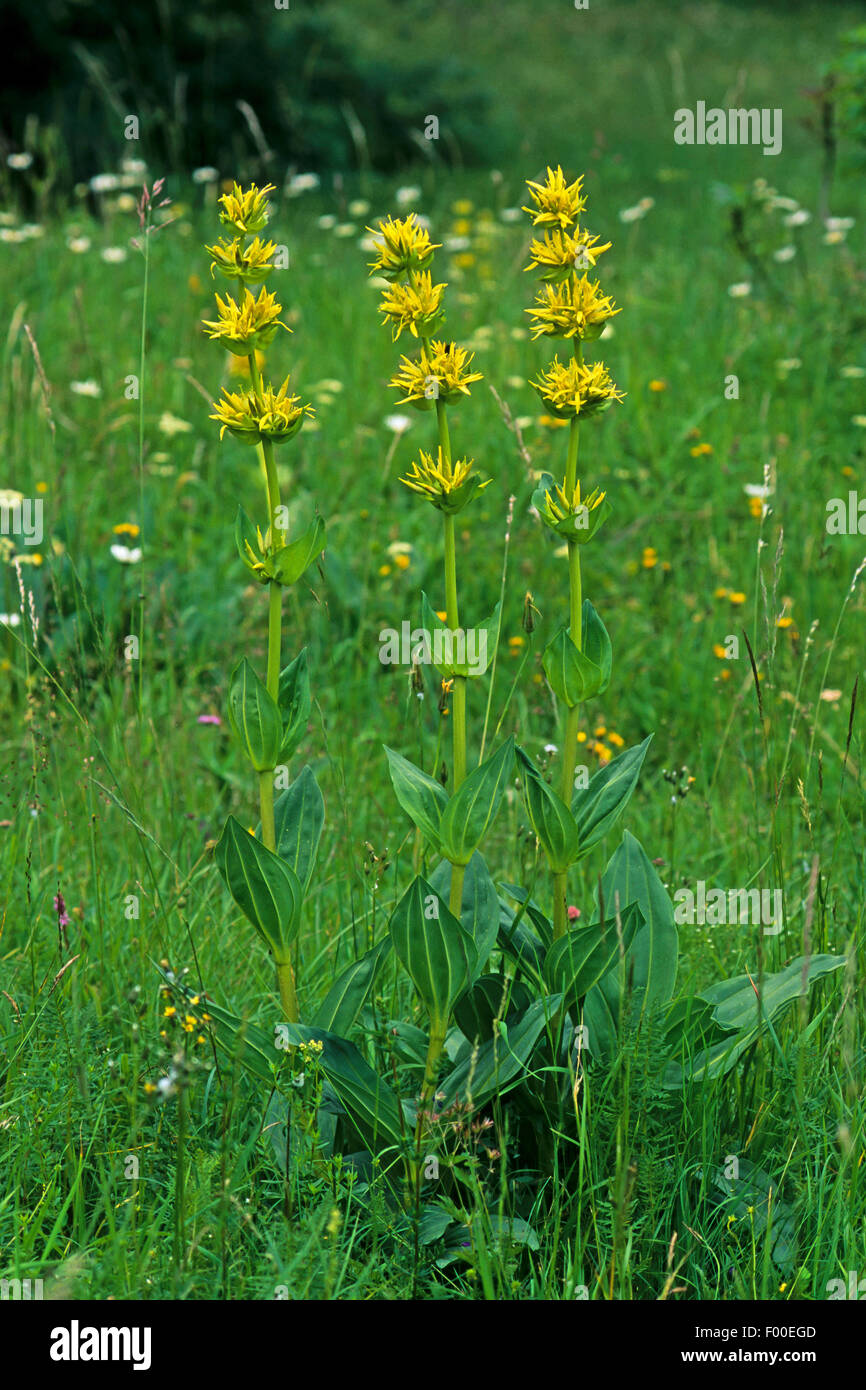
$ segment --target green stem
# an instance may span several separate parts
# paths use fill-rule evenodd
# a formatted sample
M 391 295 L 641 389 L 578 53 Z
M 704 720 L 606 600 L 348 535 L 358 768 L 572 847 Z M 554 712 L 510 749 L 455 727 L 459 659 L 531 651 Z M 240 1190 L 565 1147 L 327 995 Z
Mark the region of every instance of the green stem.
M 466 775 L 466 678 L 456 675 L 453 677 L 452 700 L 453 782 L 452 794 L 458 790 Z M 455 523 L 453 514 L 444 513 L 444 549 L 446 604 L 446 622 L 453 633 L 459 628 L 459 614 L 457 594 L 455 536 Z M 459 920 L 462 903 L 464 867 L 452 864 L 449 909 Z
M 281 653 L 282 586 L 275 582 L 270 583 L 268 597 L 268 640 L 266 686 L 271 697 L 278 703 Z M 259 454 L 266 480 L 271 545 L 280 547 L 286 543 L 284 533 L 276 526 L 280 504 L 279 485 L 273 446 L 270 440 L 264 439 L 259 446 Z M 274 768 L 262 770 L 259 775 L 259 787 L 262 833 L 262 841 L 266 848 L 276 853 L 276 836 L 274 806 Z M 276 963 L 277 984 L 284 1015 L 289 1022 L 298 1022 L 299 1014 L 295 982 L 291 961 L 287 959 Z M 248 355 L 251 381 L 256 394 L 261 397 L 262 383 L 254 351 Z
M 568 545 L 570 638 L 578 648 L 582 648 L 582 583 L 579 545 L 569 538 Z M 578 705 L 566 711 L 561 772 L 560 796 L 568 807 L 571 803 L 575 766 L 577 759 L 577 740 L 580 710 Z M 564 935 L 567 929 L 567 872 L 554 874 L 553 933 L 555 941 Z M 565 481 L 566 496 L 570 499 L 576 489 L 579 437 L 579 422 L 576 417 L 571 421 Z M 576 344 L 576 354 L 580 360 L 579 349 Z
M 426 1059 L 424 1080 L 419 1098 L 415 1134 L 415 1187 L 416 1203 L 420 1196 L 420 1187 L 422 1174 L 421 1145 L 423 1139 L 425 1114 L 435 1095 L 436 1084 L 438 1077 L 440 1060 L 445 1041 L 447 1029 L 447 1020 L 440 1024 L 432 1023 Z
M 293 969 L 290 960 L 276 963 L 276 970 L 279 993 L 285 1017 L 290 1022 L 299 1022 L 299 1014 Z

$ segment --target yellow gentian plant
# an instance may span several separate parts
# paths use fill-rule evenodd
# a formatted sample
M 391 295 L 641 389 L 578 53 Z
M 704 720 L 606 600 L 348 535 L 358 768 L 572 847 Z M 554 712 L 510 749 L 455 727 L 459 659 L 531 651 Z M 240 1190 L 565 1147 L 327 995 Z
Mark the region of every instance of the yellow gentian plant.
M 228 720 L 259 779 L 260 830 L 252 836 L 234 816 L 229 818 L 214 854 L 229 891 L 273 955 L 283 1014 L 293 1024 L 299 1017 L 292 948 L 300 928 L 302 906 L 309 883 L 323 821 L 323 802 L 309 767 L 275 799 L 275 774 L 282 773 L 302 736 L 311 705 L 306 649 L 282 670 L 282 588 L 297 581 L 324 549 L 324 523 L 317 515 L 308 528 L 292 540 L 287 535 L 288 509 L 282 504 L 274 449 L 294 437 L 313 411 L 292 389 L 288 375 L 278 388 L 263 381 L 259 363 L 279 328 L 290 331 L 280 318 L 282 307 L 263 282 L 274 270 L 275 243 L 260 239 L 269 219 L 271 185 L 242 189 L 237 185 L 221 198 L 220 220 L 229 233 L 210 248 L 211 266 L 230 282 L 230 293 L 215 296 L 217 316 L 201 325 L 209 338 L 248 363 L 249 385 L 233 391 L 224 388 L 211 416 L 233 437 L 257 449 L 265 484 L 268 520 L 262 525 L 254 524 L 241 506 L 238 510 L 234 535 L 240 559 L 268 595 L 268 643 L 265 681 L 244 658 L 231 675 L 228 702 Z

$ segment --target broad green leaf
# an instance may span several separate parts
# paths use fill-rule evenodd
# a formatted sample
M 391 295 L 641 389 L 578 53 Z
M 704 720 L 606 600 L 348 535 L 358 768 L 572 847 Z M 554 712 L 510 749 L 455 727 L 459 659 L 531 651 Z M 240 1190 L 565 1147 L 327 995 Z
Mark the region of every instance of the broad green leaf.
M 602 683 L 596 693 L 604 693 L 609 686 L 612 664 L 612 646 L 605 626 L 590 600 L 584 599 L 582 609 L 582 653 L 602 672 Z
M 499 634 L 501 602 L 497 604 L 492 615 L 477 626 L 470 629 L 451 629 L 432 608 L 426 594 L 421 592 L 421 610 L 423 654 L 425 664 L 432 664 L 446 680 L 456 675 L 469 678 L 483 676 L 493 659 Z
M 673 1059 L 666 1067 L 662 1079 L 663 1089 L 676 1090 L 689 1082 L 698 1083 L 719 1078 L 731 1070 L 743 1055 L 757 1040 L 759 1030 L 754 1029 L 738 1034 L 730 1034 L 724 1039 L 696 1052 L 689 1053 L 678 1061 Z
M 491 952 L 495 948 L 499 927 L 500 909 L 495 887 L 480 851 L 475 851 L 464 873 L 460 918 L 463 926 L 474 942 L 477 958 L 470 982 L 475 981 L 485 968 Z M 436 867 L 430 879 L 431 886 L 445 902 L 450 902 L 451 866 L 446 860 Z
M 321 553 L 325 545 L 325 523 L 318 514 L 300 537 L 276 551 L 271 560 L 270 567 L 275 579 L 281 584 L 288 585 L 296 582 Z
M 440 822 L 449 798 L 442 785 L 397 752 L 385 746 L 391 779 L 398 802 L 418 829 L 423 833 L 437 852 L 441 853 L 440 842 Z
M 612 905 L 608 909 L 605 919 L 585 926 L 573 928 L 551 946 L 545 958 L 544 975 L 549 987 L 562 992 L 567 1005 L 581 998 L 616 964 L 621 951 L 627 950 L 642 919 L 640 908 L 633 901 L 620 910 L 622 946 Z
M 526 986 L 501 974 L 481 976 L 458 1001 L 454 1009 L 455 1020 L 466 1038 L 471 1044 L 478 1040 L 485 1042 L 493 1037 L 495 1020 L 501 1016 L 508 1025 L 522 1014 L 532 1001 Z
M 353 1044 L 317 1025 L 305 1026 L 301 1024 L 281 1023 L 279 1029 L 284 1045 L 294 1046 L 304 1042 L 321 1042 L 323 1046 L 321 1057 L 322 1071 L 374 1155 L 388 1148 L 402 1149 L 403 1135 L 400 1104 L 394 1092 L 376 1073 Z
M 228 698 L 228 718 L 232 729 L 247 754 L 254 769 L 259 772 L 271 769 L 277 764 L 280 752 L 282 729 L 280 714 L 275 702 L 247 659 L 243 658 L 232 672 Z
M 481 843 L 497 814 L 512 770 L 514 754 L 513 738 L 509 737 L 499 750 L 467 776 L 461 786 L 451 797 L 442 816 L 440 831 L 443 854 L 450 862 L 465 866 Z
M 313 872 L 324 821 L 324 801 L 312 769 L 307 765 L 291 785 L 280 794 L 275 803 L 274 810 L 277 854 L 297 873 L 305 895 Z
M 626 830 L 620 845 L 609 861 L 601 880 L 601 900 L 606 906 L 614 902 L 618 892 L 620 902 L 636 901 L 644 919 L 625 958 L 622 970 L 614 969 L 586 997 L 586 1023 L 602 1055 L 612 1056 L 621 1027 L 621 995 L 624 984 L 630 1000 L 629 1027 L 635 1027 L 643 1015 L 666 1005 L 673 995 L 678 963 L 678 942 L 672 903 L 655 870 L 638 840 Z
M 579 836 L 577 824 L 568 807 L 544 780 L 533 762 L 521 748 L 517 747 L 516 751 L 523 779 L 523 791 L 528 814 L 535 833 L 543 847 L 551 869 L 555 873 L 565 872 L 578 856 Z
M 235 527 L 235 542 L 238 553 L 242 561 L 261 583 L 267 583 L 268 577 L 264 567 L 264 558 L 257 529 L 242 506 L 239 506 L 236 514 Z M 260 566 L 257 570 L 256 563 Z
M 515 921 L 517 914 L 511 906 L 499 899 L 500 912 L 498 942 L 500 949 L 506 954 L 521 968 L 530 972 L 540 980 L 547 944 L 540 941 L 527 925 L 525 916 L 519 921 Z M 517 893 L 512 885 L 503 884 L 502 888 L 516 898 Z
M 577 823 L 580 840 L 579 857 L 582 857 L 608 834 L 624 810 L 636 786 L 645 757 L 653 735 L 649 735 L 642 743 L 627 750 L 594 774 L 587 787 L 574 791 L 571 802 L 571 811 Z
M 846 965 L 846 956 L 819 954 L 808 958 L 798 957 L 781 971 L 750 979 L 748 974 L 720 982 L 703 991 L 699 997 L 714 1006 L 713 1018 L 718 1025 L 727 1030 L 757 1027 L 761 1020 L 772 1019 L 789 1004 L 807 992 L 809 985 Z
M 283 728 L 279 762 L 287 763 L 303 736 L 311 707 L 311 700 L 306 647 L 299 654 L 280 674 L 278 692 L 278 702 Z
M 472 939 L 428 882 L 418 875 L 397 904 L 390 920 L 389 928 L 396 952 L 408 972 L 429 1015 L 432 1028 L 444 1030 L 455 1001 L 468 986 L 477 955 Z
M 562 1001 L 560 993 L 537 999 L 516 1022 L 507 1025 L 500 1023 L 496 1036 L 478 1049 L 474 1049 L 438 1086 L 442 1097 L 442 1108 L 446 1109 L 457 1101 L 471 1100 L 476 1110 L 495 1094 L 501 1096 L 523 1080 L 532 1051 L 543 1030 L 554 1017 Z
M 602 670 L 578 648 L 571 638 L 567 629 L 563 627 L 554 636 L 543 653 L 542 664 L 551 687 L 558 698 L 570 709 L 597 694 L 602 689 L 604 677 Z
M 501 887 L 506 893 L 521 904 L 526 903 L 526 915 L 531 922 L 545 950 L 549 948 L 553 940 L 553 927 L 551 921 L 531 898 L 527 903 L 527 893 L 517 885 L 502 882 Z
M 268 946 L 278 964 L 290 962 L 290 948 L 299 930 L 303 895 L 303 888 L 294 870 L 244 829 L 234 816 L 229 816 L 214 852 L 215 861 L 233 899 Z
M 385 938 L 346 968 L 334 981 L 324 999 L 313 1014 L 310 1025 L 323 1027 L 342 1036 L 348 1035 L 373 986 L 376 972 L 384 956 L 391 948 L 390 939 Z

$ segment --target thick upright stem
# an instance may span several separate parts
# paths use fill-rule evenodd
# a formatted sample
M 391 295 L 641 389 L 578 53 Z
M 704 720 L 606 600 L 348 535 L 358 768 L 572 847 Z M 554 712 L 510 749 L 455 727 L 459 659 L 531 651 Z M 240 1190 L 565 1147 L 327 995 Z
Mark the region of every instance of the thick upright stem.
M 579 547 L 576 540 L 568 539 L 570 637 L 579 650 L 582 646 L 582 585 Z M 566 711 L 560 786 L 560 798 L 570 806 L 577 756 L 577 739 L 579 720 L 579 706 L 574 706 Z M 554 940 L 563 936 L 567 929 L 567 872 L 554 874 L 553 928 Z M 571 421 L 566 469 L 565 488 L 566 496 L 572 498 L 576 486 L 579 437 L 579 421 L 576 417 Z

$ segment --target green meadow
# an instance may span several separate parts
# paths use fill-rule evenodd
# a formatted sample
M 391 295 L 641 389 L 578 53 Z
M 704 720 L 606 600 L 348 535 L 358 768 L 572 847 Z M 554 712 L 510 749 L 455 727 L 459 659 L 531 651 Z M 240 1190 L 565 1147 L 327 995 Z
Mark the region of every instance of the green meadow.
M 863 945 L 866 825 L 863 713 L 866 401 L 864 195 L 855 139 L 838 138 L 831 176 L 811 96 L 860 15 L 857 6 L 593 3 L 585 12 L 562 3 L 424 7 L 423 44 L 433 64 L 455 48 L 486 99 L 487 152 L 464 159 L 449 111 L 416 106 L 405 119 L 422 133 L 428 110 L 440 120 L 440 141 L 418 140 L 416 161 L 383 173 L 356 130 L 354 161 L 339 173 L 295 163 L 272 129 L 266 159 L 247 128 L 242 161 L 213 148 L 197 178 L 151 161 L 145 112 L 138 143 L 107 123 L 100 185 L 62 178 L 68 159 L 42 126 L 31 131 L 36 162 L 0 174 L 0 496 L 40 502 L 42 535 L 0 534 L 0 1276 L 44 1281 L 46 1299 L 825 1300 L 850 1270 L 866 1276 Z M 309 766 L 324 797 L 325 824 L 293 954 L 301 1022 L 313 1024 L 336 979 L 380 943 L 382 962 L 350 1025 L 353 1046 L 406 1099 L 419 1091 L 426 1023 L 418 993 L 388 945 L 391 914 L 422 864 L 430 877 L 438 860 L 395 798 L 385 745 L 451 787 L 453 695 L 434 668 L 382 663 L 383 633 L 421 626 L 421 595 L 445 612 L 440 515 L 400 481 L 423 450 L 436 450 L 436 413 L 404 404 L 388 381 L 418 341 L 383 326 L 371 231 L 389 216 L 427 218 L 448 318 L 442 334 L 467 350 L 482 378 L 449 414 L 451 445 L 491 481 L 454 520 L 461 612 L 478 621 L 502 603 L 493 671 L 467 684 L 470 768 L 511 735 L 550 782 L 562 751 L 562 709 L 541 660 L 568 611 L 569 559 L 532 504 L 541 474 L 564 475 L 569 433 L 529 385 L 563 343 L 532 339 L 526 183 L 558 165 L 584 182 L 589 230 L 611 244 L 596 273 L 619 310 L 586 357 L 604 361 L 625 399 L 581 428 L 578 476 L 611 504 L 606 525 L 582 552 L 584 591 L 603 618 L 614 650 L 611 685 L 579 708 L 578 761 L 590 778 L 652 734 L 641 776 L 621 820 L 568 875 L 569 923 L 588 924 L 601 873 L 627 830 L 641 842 L 666 892 L 758 889 L 781 893 L 781 921 L 680 920 L 675 1001 L 736 977 L 762 978 L 818 955 L 846 961 L 799 990 L 727 1070 L 662 1086 L 653 1023 L 603 1062 L 590 1039 L 557 1117 L 545 1110 L 552 1065 L 455 1123 L 443 1176 L 425 1183 L 425 1208 L 402 1203 L 390 1158 L 324 1140 L 346 1119 L 313 1052 L 303 1080 L 248 1065 L 245 1042 L 281 1021 L 271 958 L 226 890 L 213 858 L 228 815 L 256 831 L 258 784 L 226 718 L 230 673 L 243 655 L 265 678 L 268 598 L 235 551 L 236 508 L 262 521 L 265 491 L 259 455 L 210 418 L 221 390 L 249 386 L 249 366 L 202 333 L 228 283 L 210 274 L 220 195 L 238 183 L 275 183 L 268 234 L 288 256 L 270 280 L 286 326 L 265 349 L 270 380 L 290 382 L 315 415 L 275 456 L 292 532 L 324 519 L 325 551 L 282 596 L 283 660 L 306 650 L 313 698 L 288 764 L 293 779 Z M 515 767 L 483 850 L 494 884 L 525 885 L 548 916 L 552 890 Z M 674 143 L 674 111 L 698 104 L 783 111 L 783 150 Z M 409 63 L 420 44 L 416 6 L 353 5 L 359 49 Z M 138 224 L 140 186 L 163 178 L 149 235 Z M 451 1024 L 446 1060 L 458 1066 L 474 1039 Z M 516 978 L 500 940 L 490 968 Z

